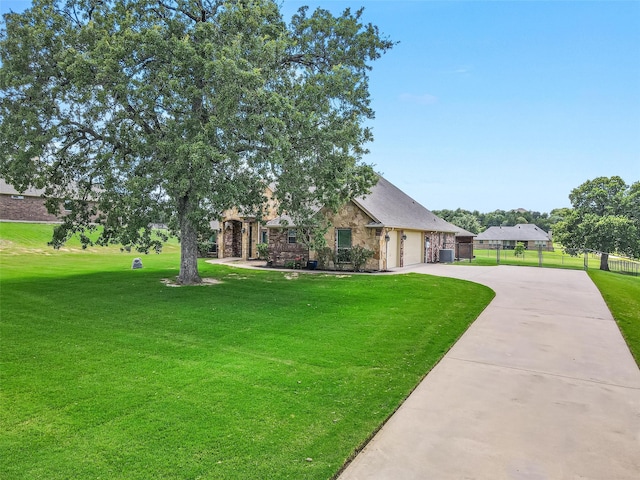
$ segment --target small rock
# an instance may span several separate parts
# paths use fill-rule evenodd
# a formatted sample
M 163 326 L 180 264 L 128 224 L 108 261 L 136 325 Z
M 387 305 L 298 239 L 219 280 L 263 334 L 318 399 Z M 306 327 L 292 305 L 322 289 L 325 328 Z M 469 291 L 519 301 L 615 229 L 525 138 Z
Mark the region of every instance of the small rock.
M 307 462 L 312 462 L 313 460 L 313 459 L 309 457 L 307 458 L 306 459 Z

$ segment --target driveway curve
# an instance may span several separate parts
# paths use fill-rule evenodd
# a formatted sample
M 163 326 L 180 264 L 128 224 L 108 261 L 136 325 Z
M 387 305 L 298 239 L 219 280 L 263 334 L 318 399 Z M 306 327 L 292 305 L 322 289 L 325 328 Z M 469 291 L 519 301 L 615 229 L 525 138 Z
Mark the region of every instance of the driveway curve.
M 474 267 L 427 264 L 397 270 L 393 273 L 415 272 L 464 279 L 490 286 L 496 293 L 495 299 L 368 444 L 340 475 L 338 480 L 487 479 L 639 479 L 640 475 L 640 373 L 601 295 L 584 271 L 523 267 Z

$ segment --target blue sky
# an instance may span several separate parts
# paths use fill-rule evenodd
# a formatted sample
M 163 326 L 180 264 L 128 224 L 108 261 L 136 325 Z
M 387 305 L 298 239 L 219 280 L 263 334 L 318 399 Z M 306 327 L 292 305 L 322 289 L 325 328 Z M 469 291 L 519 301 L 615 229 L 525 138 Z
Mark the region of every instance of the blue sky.
M 283 12 L 287 18 L 302 5 L 327 8 L 338 15 L 345 7 L 365 7 L 364 20 L 376 24 L 385 35 L 400 43 L 374 64 L 369 83 L 376 119 L 371 123 L 375 137 L 366 160 L 388 179 L 429 209 L 462 208 L 484 212 L 500 209 L 524 208 L 542 212 L 570 205 L 568 198 L 571 189 L 594 177 L 619 175 L 629 184 L 640 179 L 640 1 L 399 1 L 377 0 L 343 1 L 321 0 L 313 1 L 283 0 Z M 0 12 L 24 10 L 31 2 L 15 0 L 0 0 Z

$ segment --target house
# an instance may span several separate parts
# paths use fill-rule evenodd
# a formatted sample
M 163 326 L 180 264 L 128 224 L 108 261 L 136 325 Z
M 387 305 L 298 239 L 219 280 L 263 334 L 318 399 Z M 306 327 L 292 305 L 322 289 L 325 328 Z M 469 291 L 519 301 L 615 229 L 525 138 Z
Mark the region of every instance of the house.
M 211 253 L 219 258 L 229 258 L 233 257 L 245 259 L 258 258 L 257 244 L 262 243 L 267 244 L 267 230 L 265 226 L 265 222 L 277 216 L 277 205 L 273 197 L 275 185 L 270 185 L 265 188 L 264 194 L 267 201 L 259 217 L 256 213 L 248 213 L 238 208 L 233 208 L 223 212 L 221 218 L 210 222 L 210 226 L 215 235 L 210 239 Z
M 473 238 L 473 234 L 445 221 L 428 210 L 388 181 L 380 176 L 377 184 L 373 186 L 369 194 L 353 199 L 336 212 L 320 209 L 317 214 L 324 216 L 330 226 L 325 238 L 327 244 L 332 250 L 336 258 L 345 257 L 340 253 L 358 245 L 374 252 L 373 256 L 364 267 L 369 270 L 384 270 L 421 263 L 431 263 L 441 261 L 453 261 L 455 253 L 456 235 L 459 231 L 464 236 Z M 282 265 L 296 258 L 309 259 L 316 257 L 317 252 L 308 252 L 298 238 L 299 232 L 288 217 L 277 217 L 267 223 L 270 258 L 274 265 Z M 468 254 L 472 255 L 472 248 Z
M 514 249 L 517 243 L 522 242 L 527 249 L 537 249 L 541 246 L 543 250 L 553 251 L 553 244 L 551 235 L 541 229 L 533 224 L 519 224 L 514 226 L 494 226 L 477 235 L 474 242 L 474 247 L 478 249 L 494 249 L 498 248 L 507 249 Z
M 0 220 L 39 222 L 58 222 L 59 218 L 52 214 L 48 213 L 43 196 L 45 189 L 40 189 L 30 188 L 22 192 L 18 192 L 15 188 L 7 183 L 4 179 L 0 178 Z M 65 210 L 62 204 L 60 214 L 64 214 Z

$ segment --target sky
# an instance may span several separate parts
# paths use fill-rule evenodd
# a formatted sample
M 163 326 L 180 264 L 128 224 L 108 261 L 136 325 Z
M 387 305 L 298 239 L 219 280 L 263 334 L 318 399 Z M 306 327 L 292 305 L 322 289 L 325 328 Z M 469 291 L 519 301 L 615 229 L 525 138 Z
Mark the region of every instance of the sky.
M 377 25 L 382 34 L 398 44 L 373 64 L 370 79 L 371 104 L 377 116 L 370 123 L 375 137 L 364 160 L 413 198 L 430 210 L 463 208 L 483 212 L 521 208 L 542 213 L 570 205 L 569 192 L 587 180 L 602 176 L 620 176 L 629 184 L 640 180 L 640 1 L 496 1 L 282 0 L 282 12 L 287 20 L 300 6 L 321 7 L 339 15 L 347 6 L 354 10 L 364 6 L 363 21 Z M 31 4 L 24 0 L 0 0 L 0 13 L 23 10 Z

